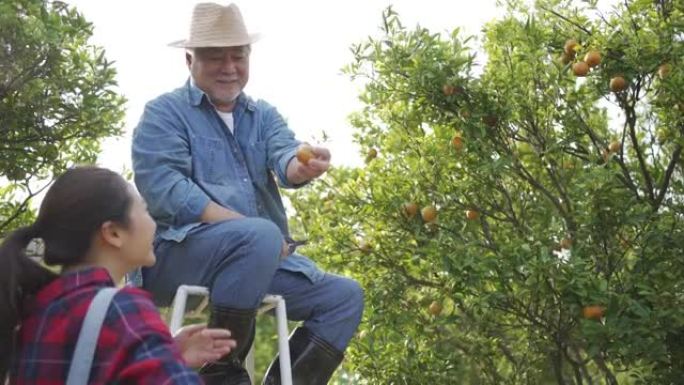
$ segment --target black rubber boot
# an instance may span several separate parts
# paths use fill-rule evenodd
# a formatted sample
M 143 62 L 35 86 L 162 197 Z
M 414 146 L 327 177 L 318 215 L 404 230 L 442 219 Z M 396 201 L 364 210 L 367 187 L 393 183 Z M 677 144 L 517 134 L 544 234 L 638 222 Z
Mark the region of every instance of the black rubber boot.
M 291 360 L 293 385 L 322 385 L 327 384 L 333 373 L 342 361 L 344 357 L 343 353 L 338 350 L 330 344 L 312 333 L 306 327 L 298 327 L 291 335 L 289 341 Z M 281 376 L 279 359 L 277 355 L 271 364 L 263 381 L 263 385 L 281 385 Z
M 231 333 L 231 338 L 235 340 L 238 345 L 227 355 L 215 362 L 206 364 L 198 371 L 206 385 L 251 385 L 251 381 L 247 372 L 244 366 L 244 361 L 249 351 L 254 339 L 255 331 L 255 323 L 256 309 L 248 310 L 234 309 L 218 306 L 212 306 L 210 317 L 208 324 L 208 328 L 223 328 L 228 329 Z

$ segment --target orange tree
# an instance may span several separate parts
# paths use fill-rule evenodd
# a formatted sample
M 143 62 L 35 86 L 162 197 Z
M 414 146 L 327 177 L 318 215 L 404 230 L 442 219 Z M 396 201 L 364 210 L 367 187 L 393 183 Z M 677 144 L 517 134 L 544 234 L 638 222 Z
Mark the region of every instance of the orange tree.
M 292 226 L 314 242 L 307 252 L 327 267 L 354 276 L 365 286 L 367 302 L 364 322 L 350 352 L 353 373 L 369 383 L 403 384 L 450 383 L 477 384 L 657 384 L 678 383 L 684 376 L 684 195 L 682 149 L 684 139 L 683 3 L 672 1 L 627 1 L 610 9 L 594 3 L 540 0 L 531 8 L 510 1 L 505 16 L 485 26 L 481 42 L 486 58 L 479 56 L 457 30 L 447 37 L 422 28 L 406 29 L 391 8 L 384 13 L 382 35 L 352 47 L 355 59 L 345 70 L 365 87 L 360 97 L 366 107 L 350 117 L 358 144 L 368 154 L 365 167 L 332 169 L 324 180 L 290 196 L 298 215 Z
M 75 8 L 62 1 L 34 0 L 0 0 L 0 238 L 19 226 L 28 224 L 35 215 L 30 202 L 50 185 L 55 176 L 74 164 L 95 162 L 104 138 L 122 134 L 125 98 L 117 93 L 116 72 L 111 61 L 107 60 L 103 49 L 88 43 L 94 28 Z

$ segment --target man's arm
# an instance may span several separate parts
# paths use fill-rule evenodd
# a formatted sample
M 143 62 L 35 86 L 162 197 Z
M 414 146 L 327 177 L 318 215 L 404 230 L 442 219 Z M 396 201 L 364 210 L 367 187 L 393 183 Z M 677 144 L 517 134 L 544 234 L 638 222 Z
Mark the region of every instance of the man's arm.
M 310 160 L 306 166 L 296 158 L 296 152 L 302 143 L 296 139 L 294 133 L 290 130 L 285 121 L 275 108 L 261 101 L 264 111 L 264 130 L 266 139 L 268 167 L 275 172 L 281 186 L 293 188 L 300 187 L 315 178 L 323 174 L 329 167 L 330 154 L 327 149 L 320 147 L 313 147 L 315 158 Z
M 173 105 L 164 99 L 158 99 L 147 104 L 139 124 L 134 131 L 132 151 L 133 165 L 136 186 L 147 202 L 150 211 L 156 219 L 169 225 L 180 226 L 190 223 L 202 221 L 210 222 L 238 217 L 240 214 L 212 202 L 210 198 L 192 179 L 192 165 L 189 138 L 177 118 L 172 115 Z
M 212 223 L 226 220 L 233 219 L 243 218 L 244 216 L 232 210 L 226 208 L 210 200 L 202 213 L 200 218 L 202 222 L 208 223 Z

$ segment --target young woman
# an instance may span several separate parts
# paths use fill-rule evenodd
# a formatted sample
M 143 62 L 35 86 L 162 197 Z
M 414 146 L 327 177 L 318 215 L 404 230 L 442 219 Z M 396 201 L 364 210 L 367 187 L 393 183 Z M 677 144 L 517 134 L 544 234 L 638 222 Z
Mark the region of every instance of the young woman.
M 152 247 L 155 226 L 142 199 L 120 175 L 105 169 L 94 167 L 72 168 L 57 179 L 44 197 L 35 224 L 17 230 L 6 237 L 0 249 L 0 385 L 9 372 L 9 384 L 58 384 L 66 380 L 74 349 L 87 309 L 98 290 L 121 282 L 125 274 L 136 267 L 154 265 L 155 258 Z M 161 384 L 198 384 L 202 381 L 187 365 L 198 366 L 227 354 L 235 345 L 227 330 L 209 329 L 198 326 L 188 327 L 173 339 L 148 294 L 136 288 L 125 287 L 116 294 L 109 308 L 99 337 L 89 380 L 89 384 L 122 383 Z M 34 237 L 44 241 L 44 262 L 48 265 L 62 267 L 59 275 L 26 257 L 24 250 Z

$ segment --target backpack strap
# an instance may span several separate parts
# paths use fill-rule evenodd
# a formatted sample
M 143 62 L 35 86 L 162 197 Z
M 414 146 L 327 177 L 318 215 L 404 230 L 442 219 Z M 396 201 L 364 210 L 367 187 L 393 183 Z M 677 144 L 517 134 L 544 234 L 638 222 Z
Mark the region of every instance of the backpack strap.
M 112 299 L 119 289 L 115 287 L 107 287 L 99 290 L 89 306 L 86 316 L 80 331 L 66 382 L 67 385 L 84 385 L 88 384 L 91 369 L 101 328 Z

